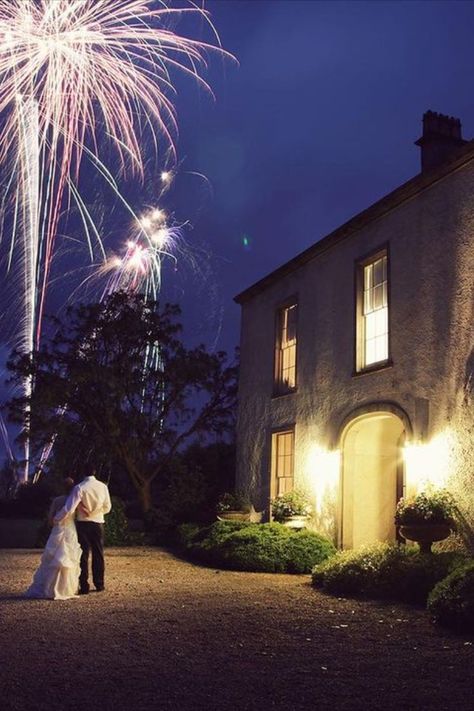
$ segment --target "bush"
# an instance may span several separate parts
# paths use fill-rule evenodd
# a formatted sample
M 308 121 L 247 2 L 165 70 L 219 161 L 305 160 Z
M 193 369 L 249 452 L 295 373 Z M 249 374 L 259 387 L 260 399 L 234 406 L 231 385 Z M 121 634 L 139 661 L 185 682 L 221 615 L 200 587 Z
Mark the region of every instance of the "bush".
M 288 530 L 280 531 L 279 524 L 268 524 L 260 525 L 254 524 L 230 533 L 223 541 L 217 551 L 226 567 L 243 571 L 278 572 L 282 573 L 286 571 L 287 559 L 285 547 L 288 536 Z
M 155 506 L 145 515 L 145 522 L 146 528 L 152 542 L 156 544 L 163 544 L 172 543 L 175 537 L 176 528 L 188 521 L 196 521 L 203 525 L 208 524 L 215 519 L 215 504 L 214 495 L 204 473 L 197 469 L 192 469 L 180 460 L 174 462 L 172 467 L 166 472 L 155 495 Z
M 119 546 L 138 545 L 143 543 L 143 536 L 139 533 L 133 533 L 129 531 L 128 524 L 128 520 L 125 513 L 125 507 L 121 499 L 112 496 L 112 509 L 105 517 L 104 533 L 105 543 L 106 546 Z
M 379 599 L 389 599 L 418 604 L 424 604 L 432 588 L 465 558 L 455 553 L 444 553 L 428 555 L 420 554 L 417 547 L 407 546 L 397 546 L 382 543 L 356 550 L 339 552 L 334 557 L 318 566 L 313 571 L 313 585 L 333 594 L 356 595 Z
M 289 536 L 286 543 L 287 572 L 292 573 L 310 573 L 315 565 L 333 556 L 336 552 L 334 545 L 330 540 L 320 535 L 306 530 L 300 531 L 292 531 L 293 535 Z
M 193 523 L 187 523 L 183 524 L 177 528 L 176 533 L 175 539 L 177 544 L 182 547 L 186 548 L 191 546 L 194 539 L 200 530 L 200 525 Z
M 474 562 L 471 558 L 470 562 L 453 570 L 448 576 L 434 587 L 428 599 L 428 609 L 433 615 L 436 621 L 454 628 L 459 629 L 474 631 Z
M 197 559 L 207 564 L 219 566 L 219 562 L 221 555 L 219 551 L 221 546 L 230 534 L 250 525 L 248 522 L 232 522 L 234 521 L 222 522 L 219 521 L 209 526 L 202 527 L 197 524 L 184 524 L 178 528 L 178 541 L 182 543 L 184 549 Z
M 190 524 L 180 527 L 179 534 L 186 551 L 192 556 L 204 563 L 217 567 L 258 572 L 279 572 L 302 573 L 310 572 L 313 566 L 335 552 L 333 544 L 325 538 L 313 532 L 300 532 L 289 529 L 277 523 L 267 524 L 258 524 L 243 522 L 227 522 L 217 522 L 206 528 L 196 528 Z

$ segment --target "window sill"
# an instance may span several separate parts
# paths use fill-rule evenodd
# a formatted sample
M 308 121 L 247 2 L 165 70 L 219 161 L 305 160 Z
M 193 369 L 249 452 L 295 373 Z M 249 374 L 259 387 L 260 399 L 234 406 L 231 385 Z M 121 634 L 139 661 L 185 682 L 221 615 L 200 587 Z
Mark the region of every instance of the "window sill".
M 391 358 L 387 360 L 383 361 L 373 364 L 370 366 L 359 370 L 352 373 L 352 377 L 357 377 L 389 369 L 393 367 L 393 362 Z
M 284 390 L 274 390 L 271 397 L 273 399 L 277 399 L 290 395 L 294 394 L 298 391 L 296 387 L 295 388 Z

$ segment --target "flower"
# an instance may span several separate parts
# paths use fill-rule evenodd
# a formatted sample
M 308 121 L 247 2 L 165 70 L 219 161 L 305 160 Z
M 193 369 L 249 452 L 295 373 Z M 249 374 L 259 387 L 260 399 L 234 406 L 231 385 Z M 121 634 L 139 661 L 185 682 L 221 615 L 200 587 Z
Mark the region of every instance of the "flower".
M 273 520 L 280 522 L 292 516 L 312 516 L 312 508 L 307 496 L 302 492 L 295 490 L 278 496 L 271 502 Z
M 396 506 L 395 523 L 397 526 L 404 525 L 414 525 L 427 523 L 434 524 L 446 524 L 454 529 L 454 520 L 455 504 L 452 495 L 445 490 L 422 492 L 410 499 L 401 498 Z

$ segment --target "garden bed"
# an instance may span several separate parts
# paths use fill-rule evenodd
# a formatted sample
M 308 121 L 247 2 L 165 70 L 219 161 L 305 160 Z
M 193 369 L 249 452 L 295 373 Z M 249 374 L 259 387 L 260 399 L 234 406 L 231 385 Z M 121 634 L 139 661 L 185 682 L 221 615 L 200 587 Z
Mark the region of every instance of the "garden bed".
M 414 546 L 397 546 L 383 543 L 355 550 L 342 551 L 313 569 L 312 582 L 314 586 L 330 594 L 403 602 L 426 606 L 435 620 L 453 627 L 474 630 L 474 560 L 465 554 L 458 552 L 423 554 Z

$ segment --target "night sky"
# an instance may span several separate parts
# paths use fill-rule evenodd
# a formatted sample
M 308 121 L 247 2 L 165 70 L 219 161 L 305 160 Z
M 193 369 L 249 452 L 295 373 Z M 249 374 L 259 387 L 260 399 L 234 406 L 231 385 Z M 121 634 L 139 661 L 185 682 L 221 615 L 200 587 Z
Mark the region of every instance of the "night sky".
M 235 54 L 241 66 L 214 61 L 209 75 L 216 93 L 216 104 L 186 84 L 178 101 L 181 135 L 179 146 L 183 169 L 203 172 L 213 185 L 213 199 L 203 199 L 197 183 L 188 182 L 184 192 L 195 227 L 187 236 L 191 244 L 205 244 L 212 255 L 207 261 L 208 273 L 193 279 L 183 262 L 177 275 L 165 272 L 166 293 L 182 301 L 188 330 L 192 324 L 197 338 L 231 351 L 239 339 L 239 307 L 232 302 L 233 296 L 420 171 L 418 148 L 412 144 L 421 134 L 421 115 L 428 109 L 461 117 L 464 138 L 474 137 L 474 2 L 324 2 L 292 0 L 210 0 L 206 2 L 225 48 Z
M 419 150 L 413 143 L 421 134 L 421 117 L 428 108 L 462 118 L 464 138 L 474 137 L 474 2 L 318 2 L 310 0 L 208 0 L 207 5 L 224 47 L 237 57 L 239 64 L 213 57 L 207 78 L 215 90 L 216 102 L 190 82 L 177 78 L 180 170 L 164 205 L 180 222 L 189 221 L 193 228 L 185 230 L 186 245 L 175 272 L 171 263 L 164 265 L 162 299 L 182 304 L 186 340 L 232 352 L 239 339 L 239 309 L 232 297 L 419 172 Z M 47 311 L 57 314 L 87 272 L 87 251 L 72 219 L 70 241 L 65 245 L 66 263 L 57 258 Z M 108 251 L 127 240 L 126 223 L 106 195 L 99 206 L 108 219 L 103 237 Z M 142 189 L 136 186 L 128 195 L 137 213 L 153 199 L 153 182 Z M 9 296 L 2 295 L 2 332 L 15 330 L 18 321 Z M 183 26 L 184 33 L 210 40 L 210 34 L 197 21 Z M 0 361 L 4 361 L 10 345 L 0 346 Z M 94 296 L 77 290 L 76 301 Z M 82 245 L 78 252 L 68 251 L 68 244 Z M 0 387 L 0 400 L 9 394 Z M 192 174 L 202 173 L 206 181 Z

